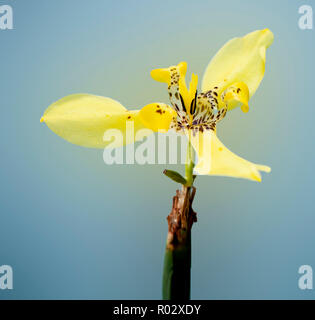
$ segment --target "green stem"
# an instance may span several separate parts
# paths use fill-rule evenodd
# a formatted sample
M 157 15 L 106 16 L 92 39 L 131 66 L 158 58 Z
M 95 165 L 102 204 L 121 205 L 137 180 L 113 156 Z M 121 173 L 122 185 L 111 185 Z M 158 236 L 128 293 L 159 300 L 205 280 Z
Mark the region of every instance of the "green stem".
M 196 215 L 191 206 L 194 198 L 196 189 L 192 187 L 183 186 L 182 190 L 177 190 L 176 194 L 173 198 L 173 205 L 172 210 L 167 219 L 168 221 L 168 233 L 167 240 L 164 263 L 163 280 L 163 299 L 168 300 L 176 300 L 183 299 L 188 300 L 190 297 L 190 280 L 191 258 L 191 229 L 193 224 L 196 220 Z
M 182 190 L 177 190 L 176 194 L 173 198 L 173 205 L 172 210 L 167 219 L 168 221 L 168 232 L 166 248 L 164 260 L 163 281 L 163 300 L 186 300 L 190 299 L 191 265 L 191 229 L 193 224 L 196 220 L 196 214 L 192 208 L 192 204 L 196 190 L 193 186 L 194 178 L 193 172 L 194 166 L 194 151 L 190 142 L 188 142 L 187 159 L 185 168 L 186 182 L 182 187 Z
M 195 155 L 194 150 L 189 140 L 187 148 L 187 157 L 185 167 L 185 174 L 187 183 L 185 184 L 189 187 L 191 187 L 193 184 L 194 180 L 193 176 L 194 162 Z
M 172 210 L 167 218 L 168 224 L 168 232 L 164 259 L 163 282 L 163 300 L 186 300 L 190 299 L 190 280 L 191 258 L 191 227 L 196 220 L 196 213 L 193 211 L 192 206 L 196 190 L 193 186 L 194 178 L 193 172 L 195 164 L 194 165 L 195 152 L 190 142 L 188 142 L 187 151 L 187 158 L 185 168 L 185 181 L 182 186 L 182 190 L 177 190 L 176 194 L 173 198 L 173 205 Z M 175 181 L 180 181 L 176 175 Z M 167 172 L 169 177 L 171 172 Z
M 163 280 L 163 300 L 189 300 L 190 298 L 191 256 L 191 234 L 188 230 L 181 235 L 186 239 L 181 243 L 174 247 L 167 246 L 165 253 L 164 261 Z

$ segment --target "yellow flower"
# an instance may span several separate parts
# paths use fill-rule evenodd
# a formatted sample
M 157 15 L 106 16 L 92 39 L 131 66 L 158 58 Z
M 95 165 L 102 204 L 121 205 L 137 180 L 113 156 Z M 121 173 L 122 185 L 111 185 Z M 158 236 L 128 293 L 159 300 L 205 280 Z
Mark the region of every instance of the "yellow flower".
M 63 138 L 72 143 L 87 147 L 98 148 L 105 148 L 109 142 L 103 140 L 104 132 L 109 129 L 119 129 L 122 133 L 126 132 L 126 125 L 128 121 L 132 120 L 134 124 L 134 135 L 125 137 L 123 142 L 117 143 L 117 147 L 122 144 L 131 143 L 137 140 L 136 131 L 142 128 L 147 128 L 157 132 L 166 132 L 171 129 L 186 135 L 197 153 L 198 162 L 194 170 L 196 174 L 221 175 L 261 181 L 260 171 L 270 172 L 269 167 L 252 163 L 234 154 L 221 143 L 216 134 L 216 124 L 226 116 L 227 112 L 239 106 L 243 112 L 247 112 L 249 108 L 248 101 L 257 89 L 264 75 L 266 50 L 271 44 L 274 36 L 270 30 L 266 29 L 252 32 L 241 38 L 235 38 L 226 43 L 210 62 L 206 69 L 201 86 L 201 93 L 197 92 L 198 77 L 192 73 L 190 85 L 186 86 L 185 79 L 187 64 L 183 62 L 168 68 L 156 69 L 151 72 L 153 79 L 167 84 L 171 106 L 161 103 L 151 103 L 138 110 L 129 111 L 117 101 L 108 98 L 85 94 L 77 94 L 68 96 L 52 104 L 45 112 L 41 120 L 47 124 L 50 129 Z

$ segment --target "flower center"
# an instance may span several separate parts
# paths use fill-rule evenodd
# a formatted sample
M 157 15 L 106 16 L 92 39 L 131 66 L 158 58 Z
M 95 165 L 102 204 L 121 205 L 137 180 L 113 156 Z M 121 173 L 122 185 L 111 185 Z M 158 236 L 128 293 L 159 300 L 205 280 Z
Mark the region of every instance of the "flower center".
M 188 129 L 194 132 L 208 130 L 215 130 L 216 123 L 225 117 L 227 110 L 227 105 L 219 110 L 218 103 L 218 87 L 215 87 L 207 92 L 198 94 L 197 91 L 197 77 L 193 75 L 190 85 L 190 89 L 188 92 L 185 82 L 185 73 L 181 71 L 179 66 L 169 67 L 170 79 L 168 87 L 169 98 L 172 106 L 177 113 L 177 117 L 173 119 L 171 126 L 173 128 L 177 131 Z

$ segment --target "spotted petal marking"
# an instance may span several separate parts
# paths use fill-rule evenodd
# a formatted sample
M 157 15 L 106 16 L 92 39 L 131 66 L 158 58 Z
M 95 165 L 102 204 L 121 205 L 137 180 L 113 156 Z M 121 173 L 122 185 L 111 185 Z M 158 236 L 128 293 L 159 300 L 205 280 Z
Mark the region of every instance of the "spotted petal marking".
M 189 121 L 186 107 L 181 94 L 180 93 L 179 82 L 181 77 L 179 68 L 176 66 L 170 68 L 170 79 L 171 79 L 170 83 L 168 87 L 169 98 L 172 106 L 176 112 L 177 114 L 177 118 L 173 126 L 179 129 L 188 125 Z
M 200 130 L 198 131 L 203 131 L 204 129 L 209 130 L 215 130 L 216 124 L 218 122 L 224 118 L 226 114 L 227 110 L 226 106 L 219 110 L 218 105 L 218 99 L 217 101 L 218 93 L 216 92 L 217 86 L 215 88 L 204 93 L 197 94 L 194 102 L 194 106 L 191 110 L 192 119 L 192 123 L 190 127 L 194 132 Z

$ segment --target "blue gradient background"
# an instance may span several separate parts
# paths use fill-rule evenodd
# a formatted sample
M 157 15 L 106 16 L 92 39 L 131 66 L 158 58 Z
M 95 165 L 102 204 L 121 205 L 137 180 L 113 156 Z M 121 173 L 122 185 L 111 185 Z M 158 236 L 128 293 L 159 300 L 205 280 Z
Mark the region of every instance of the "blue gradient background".
M 1 83 L 0 88 L 1 113 L 0 220 L 0 264 L 10 264 L 14 270 L 14 291 L 0 291 L 0 299 L 82 299 L 159 299 L 161 295 L 161 277 L 167 225 L 165 219 L 171 208 L 171 198 L 177 186 L 162 175 L 163 165 L 135 165 L 105 166 L 101 150 L 91 150 L 72 145 L 59 138 L 39 121 L 44 109 L 54 101 L 71 93 L 84 92 L 113 97 L 131 109 L 155 101 L 168 101 L 165 87 L 153 81 L 148 73 L 152 68 L 174 64 L 182 60 L 188 61 L 189 73 L 196 72 L 201 76 L 209 60 L 226 41 L 254 30 L 267 27 L 275 33 L 275 40 L 267 55 L 266 75 L 259 89 L 251 101 L 251 110 L 247 115 L 236 109 L 219 127 L 220 139 L 232 150 L 247 159 L 272 166 L 272 173 L 264 176 L 261 184 L 243 180 L 215 177 L 198 177 L 196 184 L 198 190 L 194 208 L 198 213 L 198 222 L 193 226 L 192 299 L 285 299 L 315 299 L 315 291 L 301 291 L 298 287 L 298 267 L 303 264 L 315 265 L 314 154 L 314 31 L 298 29 L 298 7 L 310 1 L 190 1 L 69 1 L 1 0 L 0 4 L 11 4 L 14 11 L 14 30 L 0 32 Z

